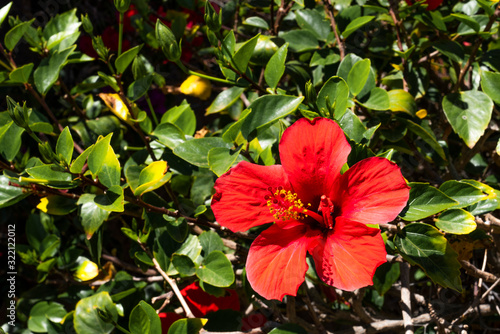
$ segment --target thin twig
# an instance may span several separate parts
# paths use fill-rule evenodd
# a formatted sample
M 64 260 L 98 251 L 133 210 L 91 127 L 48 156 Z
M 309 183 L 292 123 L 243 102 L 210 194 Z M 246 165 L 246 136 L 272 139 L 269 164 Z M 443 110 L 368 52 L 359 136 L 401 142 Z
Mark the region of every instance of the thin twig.
M 323 0 L 323 2 L 330 20 L 330 23 L 336 39 L 340 54 L 340 60 L 343 60 L 345 56 L 345 45 L 343 40 L 339 35 L 335 19 L 333 8 L 329 0 Z
M 400 262 L 401 292 L 401 301 L 400 303 L 402 311 L 402 315 L 404 323 L 404 330 L 405 334 L 412 334 L 414 325 L 411 314 L 411 296 L 409 288 L 410 282 L 410 265 L 406 262 Z

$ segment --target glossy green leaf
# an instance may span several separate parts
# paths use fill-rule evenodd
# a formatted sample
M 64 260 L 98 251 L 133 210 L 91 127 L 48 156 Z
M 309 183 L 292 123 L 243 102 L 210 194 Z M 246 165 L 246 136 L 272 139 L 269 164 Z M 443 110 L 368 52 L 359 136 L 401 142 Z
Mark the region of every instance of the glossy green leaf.
M 463 92 L 449 94 L 444 97 L 442 104 L 445 114 L 454 131 L 462 138 L 470 149 L 474 146 L 483 134 L 490 121 L 493 108 L 493 101 L 485 93 L 478 91 L 467 91 Z
M 430 145 L 433 150 L 444 160 L 446 160 L 446 156 L 444 151 L 440 144 L 437 142 L 436 138 L 425 129 L 421 126 L 409 120 L 404 120 L 404 122 L 409 130 L 420 137 L 423 140 L 429 145 Z
M 97 231 L 104 221 L 109 217 L 110 211 L 105 210 L 101 208 L 95 203 L 95 199 L 97 195 L 85 193 L 86 194 L 81 195 L 76 205 L 80 205 L 79 215 L 82 226 L 86 234 L 87 239 L 91 238 L 95 231 Z
M 199 236 L 199 240 L 202 247 L 205 255 L 207 255 L 213 252 L 214 251 L 223 251 L 224 245 L 221 238 L 218 234 L 213 231 L 209 230 L 210 231 L 205 231 L 201 234 Z
M 24 189 L 20 187 L 12 186 L 9 179 L 5 175 L 0 175 L 0 208 L 7 207 L 16 203 L 26 197 L 30 195 L 30 193 L 24 191 Z
M 378 87 L 374 87 L 369 93 L 362 96 L 358 98 L 357 102 L 363 106 L 368 109 L 377 110 L 388 110 L 390 107 L 390 99 L 387 91 Z
M 119 56 L 117 57 L 115 61 L 115 65 L 116 69 L 119 74 L 123 73 L 137 55 L 140 51 L 143 45 L 143 44 L 136 46 L 124 52 Z
M 485 93 L 496 103 L 500 105 L 500 73 L 485 71 L 481 71 L 481 87 L 484 93 Z
M 160 123 L 164 123 L 167 122 L 172 123 L 179 127 L 185 134 L 189 135 L 193 135 L 196 129 L 196 118 L 194 112 L 188 102 L 185 99 L 180 105 L 172 108 L 167 111 L 162 117 Z
M 414 117 L 417 110 L 417 107 L 415 102 L 415 98 L 409 93 L 401 89 L 395 89 L 397 90 L 392 90 L 388 92 L 390 103 L 389 110 L 396 112 L 404 112 Z
M 57 165 L 53 164 L 46 165 L 42 165 L 29 168 L 26 169 L 26 172 L 35 179 L 51 181 L 68 182 L 72 182 L 72 175 L 64 171 L 64 169 Z
M 0 27 L 7 16 L 9 12 L 13 2 L 11 1 L 6 5 L 1 8 L 0 9 Z
M 168 233 L 172 239 L 174 239 L 176 242 L 181 243 L 185 240 L 187 236 L 189 231 L 189 227 L 185 218 L 173 219 L 175 218 L 165 215 L 163 215 L 163 217 L 167 222 L 166 228 Z
M 342 129 L 349 138 L 353 140 L 357 143 L 359 143 L 365 138 L 369 140 L 371 138 L 366 138 L 364 134 L 368 131 L 361 121 L 358 116 L 353 113 L 352 110 L 347 110 L 343 115 L 338 121 L 338 122 Z
M 111 133 L 105 137 L 100 139 L 95 143 L 93 148 L 88 157 L 88 166 L 93 178 L 95 178 L 100 170 L 103 164 L 106 159 L 108 152 L 108 148 L 110 147 L 110 143 L 112 135 Z
M 138 79 L 130 84 L 127 89 L 127 96 L 130 100 L 135 101 L 140 98 L 144 96 L 151 87 L 152 81 L 153 83 L 154 75 L 150 74 L 145 76 Z
M 195 268 L 195 264 L 188 256 L 180 254 L 173 254 L 172 259 L 172 263 L 177 271 L 179 272 L 181 276 L 187 277 L 195 275 L 196 270 Z
M 482 190 L 470 184 L 465 183 L 453 180 L 450 180 L 443 183 L 438 189 L 449 197 L 458 202 L 458 204 L 453 208 L 462 208 L 473 204 L 477 202 L 486 198 L 487 196 Z
M 34 73 L 34 79 L 35 85 L 37 89 L 42 95 L 46 95 L 49 90 L 59 77 L 59 74 L 61 70 L 66 63 L 69 56 L 75 49 L 76 45 L 70 47 L 61 51 L 56 51 L 48 57 L 43 59 L 40 64 L 37 68 Z
M 398 279 L 400 275 L 400 267 L 399 263 L 394 263 L 386 262 L 377 268 L 374 276 L 373 277 L 373 285 L 377 292 L 382 296 L 387 292 Z
M 194 318 L 196 319 L 181 319 L 174 322 L 169 329 L 167 334 L 199 334 L 201 330 L 208 320 L 204 319 L 200 319 Z
M 451 16 L 455 18 L 461 22 L 467 25 L 474 30 L 474 31 L 479 32 L 480 27 L 478 22 L 471 17 L 467 15 L 459 13 L 452 13 Z
M 154 161 L 141 171 L 139 177 L 139 183 L 137 187 L 134 191 L 134 196 L 142 196 L 144 193 L 152 191 L 164 185 L 171 177 L 171 173 L 168 173 L 168 169 L 167 162 L 163 161 Z
M 238 100 L 243 92 L 244 92 L 245 88 L 235 86 L 225 90 L 218 94 L 211 104 L 207 109 L 206 115 L 217 113 L 225 110 L 228 108 Z
M 452 208 L 445 211 L 439 215 L 439 216 L 435 221 L 436 227 L 447 233 L 458 234 L 468 234 L 475 230 L 477 226 L 475 221 L 475 217 L 470 213 L 462 209 L 456 209 Z
M 116 212 L 124 212 L 124 193 L 122 188 L 118 185 L 114 185 L 103 192 L 105 193 L 101 195 L 97 195 L 94 199 L 95 204 L 100 208 L 107 211 Z
M 285 95 L 265 95 L 253 101 L 249 107 L 252 111 L 248 115 L 243 122 L 241 130 L 244 137 L 248 138 L 254 131 L 269 125 L 282 118 L 294 112 L 303 100 L 305 98 Z
M 257 35 L 243 43 L 235 53 L 232 59 L 233 64 L 235 68 L 241 73 L 245 73 L 249 62 L 258 40 L 260 34 Z
M 165 145 L 172 150 L 180 144 L 185 141 L 185 135 L 179 127 L 172 123 L 166 122 L 158 125 L 155 130 L 150 134 L 156 137 L 155 139 L 161 143 Z
M 73 322 L 74 323 L 74 327 L 77 333 L 87 333 L 104 334 L 111 333 L 115 327 L 112 323 L 106 322 L 100 317 L 98 312 L 100 311 L 104 313 L 108 316 L 115 322 L 118 320 L 118 311 L 108 292 L 100 292 L 88 297 L 82 298 L 76 305 Z
M 70 167 L 70 172 L 73 173 L 77 174 L 82 173 L 83 167 L 93 149 L 94 145 L 91 145 L 82 153 L 74 160 Z
M 225 147 L 217 147 L 210 150 L 208 154 L 208 163 L 211 170 L 219 177 L 227 171 L 237 161 L 242 159 L 238 159 L 241 148 L 238 150 L 232 150 Z
M 9 78 L 11 82 L 24 84 L 29 82 L 29 78 L 33 69 L 34 65 L 33 63 L 29 63 L 29 64 L 24 65 L 15 69 L 9 74 Z
M 225 254 L 219 251 L 213 251 L 207 256 L 206 256 L 201 266 L 196 269 L 196 275 L 204 282 L 217 287 L 228 287 L 233 283 L 235 278 L 233 270 L 231 263 L 227 258 Z
M 278 85 L 285 71 L 285 62 L 287 57 L 288 49 L 288 43 L 283 44 L 270 59 L 265 68 L 264 77 L 267 84 L 270 88 L 275 89 Z
M 318 94 L 317 101 L 317 105 L 320 110 L 323 109 L 327 111 L 333 108 L 334 112 L 335 119 L 339 119 L 343 116 L 346 111 L 349 94 L 349 88 L 346 82 L 341 78 L 337 76 L 332 76 L 322 87 Z M 326 106 L 329 100 L 330 106 Z
M 218 137 L 203 137 L 205 138 L 192 139 L 178 145 L 176 147 L 173 151 L 176 155 L 190 163 L 196 166 L 208 168 L 209 164 L 208 157 L 209 151 L 215 147 L 221 147 L 230 148 L 231 144 L 226 143 L 222 138 Z
M 376 17 L 374 16 L 362 16 L 355 19 L 348 24 L 346 28 L 342 33 L 342 37 L 345 39 L 354 32 L 371 21 Z
M 397 234 L 394 240 L 394 243 L 404 259 L 412 264 L 421 267 L 430 278 L 436 283 L 446 288 L 451 288 L 461 293 L 462 289 L 460 274 L 460 264 L 457 259 L 458 255 L 451 247 L 443 234 L 439 232 L 436 228 L 427 224 L 419 223 L 413 223 L 404 227 L 401 233 Z
M 40 255 L 40 260 L 44 261 L 55 256 L 59 248 L 61 243 L 61 239 L 57 236 L 54 234 L 48 234 L 42 241 L 39 249 Z
M 55 152 L 57 156 L 61 156 L 64 162 L 68 165 L 71 163 L 74 146 L 73 145 L 73 140 L 70 132 L 69 127 L 65 127 L 63 131 L 61 133 L 57 141 L 56 146 L 56 152 Z
M 8 161 L 13 161 L 15 158 L 21 147 L 22 141 L 22 135 L 25 130 L 15 124 L 9 115 L 7 111 L 3 112 L 0 112 L 0 154 Z
M 76 15 L 76 8 L 75 8 L 66 12 L 53 16 L 44 28 L 43 31 L 43 36 L 47 43 L 46 47 L 49 51 L 57 46 L 58 51 L 70 46 L 75 43 L 79 36 L 79 28 L 81 23 Z
M 63 319 L 67 312 L 64 308 L 64 306 L 56 302 L 40 301 L 33 306 L 30 311 L 28 321 L 28 329 L 33 332 L 38 333 L 46 333 L 48 329 L 50 321 L 55 322 L 59 322 Z
M 120 164 L 116 155 L 112 147 L 108 146 L 107 152 L 101 166 L 97 174 L 100 182 L 107 187 L 110 188 L 117 185 L 120 186 L 121 171 Z
M 305 30 L 292 30 L 285 32 L 279 32 L 279 37 L 284 39 L 289 45 L 289 49 L 293 52 L 297 52 L 297 53 L 309 51 L 318 49 L 319 45 L 318 41 L 316 37 L 312 32 Z
M 448 40 L 449 41 L 442 41 L 431 45 L 441 53 L 457 63 L 461 63 L 464 61 L 465 57 L 465 53 L 463 47 L 458 43 L 457 42 Z
M 6 48 L 10 51 L 12 51 L 19 41 L 23 36 L 35 19 L 32 19 L 32 20 L 20 23 L 15 26 L 8 31 L 5 35 L 4 40 L 4 44 Z
M 332 31 L 331 29 L 330 22 L 326 18 L 323 12 L 319 12 L 315 10 L 307 9 L 300 10 L 295 10 L 295 18 L 300 28 L 308 31 L 312 33 L 317 39 L 322 41 L 326 41 L 329 35 Z
M 414 182 L 408 184 L 411 188 L 407 208 L 400 216 L 407 221 L 413 221 L 422 219 L 430 216 L 454 206 L 458 204 L 458 202 L 452 199 L 436 188 L 426 183 L 418 183 Z
M 269 30 L 269 26 L 267 22 L 263 18 L 256 16 L 252 16 L 243 20 L 242 24 L 265 30 Z
M 365 85 L 369 75 L 370 71 L 370 65 L 371 63 L 369 59 L 365 59 L 355 63 L 349 72 L 347 79 L 347 83 L 350 92 L 353 96 L 357 96 L 361 91 Z
M 129 321 L 129 330 L 131 334 L 162 334 L 162 328 L 161 321 L 158 315 L 153 307 L 144 301 L 140 301 L 138 305 L 133 308 L 130 314 Z

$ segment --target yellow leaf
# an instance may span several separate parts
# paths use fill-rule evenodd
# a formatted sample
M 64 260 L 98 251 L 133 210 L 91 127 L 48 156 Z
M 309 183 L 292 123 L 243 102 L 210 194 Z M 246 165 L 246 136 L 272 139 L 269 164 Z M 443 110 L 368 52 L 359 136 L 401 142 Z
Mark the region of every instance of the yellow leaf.
M 100 93 L 99 96 L 105 103 L 110 110 L 119 118 L 132 126 L 133 124 L 130 113 L 127 107 L 118 94 L 114 93 Z
M 93 262 L 89 260 L 85 260 L 79 266 L 74 274 L 74 277 L 78 279 L 83 281 L 87 281 L 92 279 L 96 277 L 99 273 L 99 270 L 97 265 Z
M 202 100 L 206 100 L 211 96 L 212 87 L 210 81 L 204 78 L 199 77 L 194 75 L 190 75 L 180 86 L 180 92 L 184 94 L 196 97 Z
M 425 109 L 421 109 L 416 112 L 416 116 L 420 118 L 421 119 L 425 118 L 427 115 L 427 110 Z
M 134 196 L 139 196 L 146 192 L 154 190 L 158 188 L 167 182 L 171 178 L 171 173 L 167 173 L 168 169 L 167 162 L 163 161 L 156 161 L 153 162 L 141 171 L 139 177 L 139 185 L 134 191 Z

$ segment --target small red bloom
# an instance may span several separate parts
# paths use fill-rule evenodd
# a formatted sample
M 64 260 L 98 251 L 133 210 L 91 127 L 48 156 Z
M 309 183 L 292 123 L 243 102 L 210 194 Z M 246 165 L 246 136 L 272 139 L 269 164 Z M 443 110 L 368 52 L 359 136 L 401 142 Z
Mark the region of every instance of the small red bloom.
M 386 261 L 386 250 L 379 230 L 365 225 L 392 221 L 405 206 L 409 196 L 409 189 L 397 165 L 384 158 L 374 157 L 363 160 L 341 175 L 340 170 L 346 162 L 351 149 L 341 129 L 334 121 L 324 118 L 317 118 L 311 121 L 304 118 L 299 120 L 284 132 L 279 148 L 282 165 L 264 166 L 241 162 L 219 178 L 215 184 L 216 193 L 213 197 L 212 208 L 219 223 L 235 232 L 244 231 L 252 227 L 272 222 L 276 222 L 257 237 L 250 248 L 246 266 L 248 279 L 254 290 L 267 299 L 282 299 L 284 295 L 296 295 L 299 286 L 304 280 L 307 269 L 306 256 L 308 252 L 313 257 L 318 275 L 326 284 L 350 291 L 373 284 L 372 278 L 377 267 Z
M 199 286 L 198 282 L 194 282 L 181 290 L 181 292 L 193 314 L 197 317 L 202 317 L 209 313 L 224 309 L 232 309 L 236 311 L 240 311 L 240 305 L 238 296 L 235 290 L 229 289 L 226 290 L 228 296 L 216 297 L 206 292 Z

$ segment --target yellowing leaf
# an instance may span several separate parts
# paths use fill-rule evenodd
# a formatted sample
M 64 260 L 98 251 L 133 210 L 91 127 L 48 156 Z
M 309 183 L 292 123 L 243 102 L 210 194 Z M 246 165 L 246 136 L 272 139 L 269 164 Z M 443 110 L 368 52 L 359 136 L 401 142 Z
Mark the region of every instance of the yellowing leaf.
M 421 109 L 416 112 L 416 116 L 421 119 L 425 118 L 427 115 L 427 110 L 425 109 Z
M 54 195 L 50 195 L 45 197 L 41 198 L 37 208 L 43 212 L 52 215 L 65 215 L 75 210 L 76 208 L 75 206 L 76 200 L 71 199 L 60 196 Z
M 139 196 L 147 192 L 152 191 L 158 188 L 167 182 L 171 178 L 171 173 L 167 173 L 168 169 L 167 162 L 163 161 L 155 161 L 141 171 L 139 177 L 139 184 L 134 191 L 134 196 Z
M 194 75 L 190 75 L 180 86 L 180 92 L 184 94 L 196 97 L 202 100 L 206 100 L 211 96 L 212 87 L 210 81 L 204 78 L 199 77 Z
M 89 260 L 84 260 L 79 266 L 74 274 L 74 277 L 78 279 L 83 281 L 87 281 L 92 279 L 96 277 L 99 273 L 99 270 L 97 265 L 93 262 Z
M 119 118 L 127 123 L 131 125 L 133 124 L 130 113 L 127 107 L 118 94 L 114 93 L 100 93 L 99 96 L 105 103 L 112 112 Z

